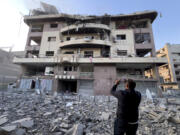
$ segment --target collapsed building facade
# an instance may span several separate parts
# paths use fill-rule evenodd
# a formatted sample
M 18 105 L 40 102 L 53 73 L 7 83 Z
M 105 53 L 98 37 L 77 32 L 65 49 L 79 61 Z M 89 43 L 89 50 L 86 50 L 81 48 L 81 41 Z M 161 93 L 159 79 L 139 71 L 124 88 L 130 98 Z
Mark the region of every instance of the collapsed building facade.
M 36 84 L 34 80 L 38 78 L 41 80 L 40 85 L 46 89 L 61 92 L 67 91 L 93 95 L 100 95 L 98 94 L 108 95 L 113 84 L 116 79 L 132 78 L 136 81 L 138 90 L 143 91 L 147 88 L 152 91 L 157 91 L 157 83 L 159 79 L 158 66 L 166 63 L 166 58 L 157 58 L 155 52 L 155 46 L 153 37 L 152 24 L 157 15 L 157 11 L 146 11 L 144 12 L 137 12 L 132 14 L 122 15 L 84 16 L 79 15 L 57 14 L 29 15 L 24 17 L 25 22 L 29 27 L 29 31 L 25 50 L 26 54 L 24 57 L 14 58 L 14 63 L 21 64 L 24 73 L 21 79 L 20 88 L 25 88 L 34 89 Z M 145 74 L 145 70 L 152 69 L 152 75 L 148 77 Z M 123 84 L 118 87 L 123 87 Z
M 180 45 L 178 44 L 166 44 L 164 47 L 157 51 L 157 57 L 163 57 L 167 58 L 168 62 L 168 63 L 161 66 L 159 68 L 160 77 L 162 77 L 163 81 L 161 82 L 161 86 L 162 86 L 164 90 L 169 89 L 179 89 L 180 87 Z

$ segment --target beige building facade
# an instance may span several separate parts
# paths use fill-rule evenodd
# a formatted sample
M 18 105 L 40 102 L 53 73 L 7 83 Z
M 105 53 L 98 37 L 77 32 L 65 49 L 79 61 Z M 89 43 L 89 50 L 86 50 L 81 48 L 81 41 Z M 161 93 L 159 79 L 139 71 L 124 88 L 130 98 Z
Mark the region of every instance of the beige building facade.
M 157 11 L 147 11 L 145 12 L 141 12 L 125 15 L 115 15 L 93 16 L 67 15 L 69 14 L 37 15 L 24 16 L 25 23 L 29 26 L 29 30 L 26 47 L 26 55 L 23 57 L 14 59 L 14 63 L 20 64 L 23 68 L 24 76 L 21 78 L 22 80 L 21 88 L 25 87 L 25 83 L 30 83 L 28 88 L 35 88 L 34 82 L 32 83 L 33 79 L 39 78 L 45 84 L 41 83 L 42 87 L 46 87 L 50 90 L 61 92 L 76 92 L 81 94 L 96 95 L 110 95 L 110 89 L 116 79 L 133 78 L 137 83 L 137 89 L 144 92 L 147 88 L 157 93 L 157 83 L 159 79 L 159 76 L 157 67 L 163 65 L 168 61 L 164 58 L 157 58 L 155 54 L 155 47 L 152 29 L 152 24 L 157 15 Z M 149 69 L 153 69 L 153 73 L 151 78 L 145 77 L 145 71 Z M 123 84 L 119 86 L 123 89 Z
M 180 45 L 176 44 L 166 44 L 164 47 L 157 51 L 157 57 L 163 57 L 167 58 L 168 62 L 168 63 L 159 67 L 159 71 L 160 75 L 163 79 L 162 86 L 165 89 L 180 89 Z

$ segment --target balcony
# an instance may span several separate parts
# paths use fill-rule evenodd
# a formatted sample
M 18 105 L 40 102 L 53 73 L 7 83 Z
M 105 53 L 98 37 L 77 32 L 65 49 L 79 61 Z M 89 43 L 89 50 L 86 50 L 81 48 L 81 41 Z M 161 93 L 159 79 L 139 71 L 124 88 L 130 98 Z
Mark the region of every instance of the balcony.
M 19 64 L 27 64 L 36 63 L 40 64 L 45 63 L 51 64 L 67 62 L 74 63 L 85 63 L 83 64 L 92 63 L 104 63 L 102 64 L 108 63 L 112 63 L 129 64 L 157 64 L 157 66 L 160 66 L 167 63 L 167 59 L 165 58 L 147 57 L 148 58 L 140 57 L 113 57 L 107 58 L 103 57 L 99 58 L 86 58 L 76 57 L 78 56 L 72 57 L 72 56 L 67 59 L 64 55 L 64 59 L 62 56 L 55 56 L 49 57 L 45 56 L 43 57 L 25 58 L 24 57 L 22 58 L 15 57 L 13 60 L 14 63 Z
M 30 32 L 29 35 L 29 37 L 42 37 L 43 33 L 44 32 Z
M 39 51 L 40 50 L 40 46 L 39 45 L 36 45 L 32 46 L 26 46 L 26 50 L 31 51 Z
M 79 80 L 80 79 L 93 79 L 94 77 L 94 76 L 93 72 L 80 72 Z
M 69 31 L 76 31 L 76 32 L 80 30 L 81 29 L 95 29 L 97 32 L 97 29 L 102 29 L 103 30 L 110 31 L 110 28 L 106 25 L 102 24 L 90 23 L 83 23 L 85 24 L 80 24 L 67 26 L 63 28 L 62 28 L 60 32 L 64 34 Z
M 108 40 L 93 39 L 89 38 L 84 38 L 82 39 L 76 39 L 62 42 L 60 45 L 61 48 L 76 47 L 99 47 L 106 46 L 110 46 L 113 44 Z
M 21 57 L 23 58 L 15 57 L 14 56 L 13 63 L 18 64 L 52 64 L 56 63 L 56 60 L 58 60 L 53 57 L 46 57 L 40 58 L 36 57 L 30 58 Z

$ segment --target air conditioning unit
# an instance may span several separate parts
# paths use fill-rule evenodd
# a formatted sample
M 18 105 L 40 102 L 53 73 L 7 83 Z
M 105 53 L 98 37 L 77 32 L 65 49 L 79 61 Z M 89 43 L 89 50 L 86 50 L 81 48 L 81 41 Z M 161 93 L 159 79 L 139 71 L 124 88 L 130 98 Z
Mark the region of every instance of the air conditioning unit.
M 45 75 L 54 75 L 54 68 L 52 67 L 46 67 L 45 70 Z
M 84 37 L 84 41 L 89 42 L 92 40 L 92 37 L 88 36 L 89 37 Z

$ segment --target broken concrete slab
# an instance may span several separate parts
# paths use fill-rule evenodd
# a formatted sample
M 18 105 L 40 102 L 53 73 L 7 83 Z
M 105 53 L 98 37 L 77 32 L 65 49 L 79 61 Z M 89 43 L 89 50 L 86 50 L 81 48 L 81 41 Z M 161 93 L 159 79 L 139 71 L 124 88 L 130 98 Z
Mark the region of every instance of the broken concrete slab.
M 7 117 L 1 117 L 0 120 L 0 126 L 8 122 L 8 121 Z
M 20 124 L 21 127 L 30 128 L 34 125 L 34 122 L 31 118 L 27 117 L 29 118 L 24 118 L 19 120 L 13 121 L 12 124 Z
M 65 135 L 83 135 L 83 133 L 84 125 L 80 124 L 75 124 L 71 129 L 67 131 Z
M 20 128 L 16 130 L 15 135 L 25 135 L 26 134 L 26 130 L 21 128 Z
M 180 124 L 180 118 L 170 117 L 169 116 L 168 120 L 174 123 L 179 124 Z
M 8 126 L 1 127 L 1 129 L 7 132 L 11 132 L 15 130 L 17 126 L 15 125 L 6 125 Z
M 102 112 L 101 117 L 102 120 L 108 120 L 110 116 L 110 113 L 104 112 Z

